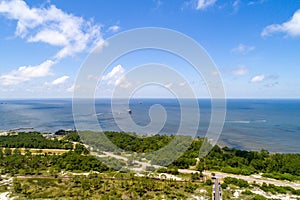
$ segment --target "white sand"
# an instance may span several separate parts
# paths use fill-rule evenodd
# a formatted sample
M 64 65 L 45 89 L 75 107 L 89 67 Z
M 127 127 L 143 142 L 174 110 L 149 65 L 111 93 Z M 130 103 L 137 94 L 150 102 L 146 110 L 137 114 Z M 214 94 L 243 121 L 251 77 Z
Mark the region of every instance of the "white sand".
M 9 192 L 3 192 L 5 193 L 0 193 L 0 200 L 8 200 L 11 199 L 7 196 L 9 196 Z

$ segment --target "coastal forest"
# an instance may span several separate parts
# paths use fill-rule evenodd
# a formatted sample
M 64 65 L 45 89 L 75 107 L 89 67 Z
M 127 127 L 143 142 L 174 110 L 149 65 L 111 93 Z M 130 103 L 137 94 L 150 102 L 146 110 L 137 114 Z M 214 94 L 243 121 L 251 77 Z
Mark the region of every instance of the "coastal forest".
M 14 132 L 0 136 L 0 193 L 10 190 L 13 197 L 29 199 L 58 199 L 62 198 L 75 199 L 109 199 L 108 197 L 116 199 L 171 199 L 187 199 L 194 195 L 211 197 L 212 180 L 205 178 L 202 172 L 207 170 L 212 171 L 246 175 L 261 173 L 266 177 L 291 181 L 300 180 L 300 168 L 297 164 L 300 160 L 300 154 L 288 154 L 270 153 L 266 150 L 256 151 L 250 151 L 226 147 L 211 146 L 206 138 L 191 138 L 187 136 L 159 135 L 146 136 L 133 133 L 115 132 L 109 132 L 97 133 L 88 131 L 83 134 L 79 132 L 59 130 L 54 134 L 34 132 Z M 284 187 L 267 184 L 258 185 L 254 183 L 250 184 L 246 181 L 241 179 L 226 177 L 222 183 L 223 195 L 224 199 L 231 199 L 233 195 L 231 187 L 244 191 L 239 196 L 243 199 L 267 199 L 261 195 L 252 193 L 252 188 L 258 188 L 266 193 L 279 194 L 300 195 L 300 191 L 291 187 Z M 123 153 L 112 152 L 117 155 L 146 155 L 146 160 L 154 164 L 161 164 L 160 169 L 149 166 L 142 172 L 142 176 L 138 176 L 127 168 L 134 165 L 133 160 L 141 160 L 138 156 L 125 162 L 106 157 L 101 159 L 109 160 L 109 166 L 94 156 L 89 145 L 98 148 L 110 148 L 110 142 L 124 151 Z M 186 150 L 177 159 L 164 167 L 173 151 L 173 147 L 167 148 L 164 153 L 160 154 L 160 149 L 166 147 L 172 142 L 175 146 Z M 170 174 L 181 178 L 181 181 L 155 177 L 155 174 Z M 199 173 L 187 174 L 180 173 L 179 169 L 196 169 Z M 208 154 L 204 156 L 199 152 L 202 146 L 209 150 Z M 12 185 L 7 185 L 10 179 L 5 177 L 13 177 Z M 108 139 L 103 141 L 103 136 Z
M 54 169 L 57 171 L 64 170 L 74 170 L 88 171 L 92 170 L 101 171 L 109 170 L 100 161 L 88 154 L 89 152 L 84 145 L 79 142 L 80 138 L 77 132 L 71 132 L 58 138 L 47 139 L 41 133 L 35 132 L 21 133 L 16 135 L 0 136 L 0 167 L 3 168 L 2 173 L 11 173 L 16 174 L 21 170 L 24 174 L 49 168 Z M 166 167 L 170 169 L 188 169 L 193 165 L 198 171 L 208 170 L 212 170 L 235 174 L 249 175 L 263 172 L 263 176 L 283 180 L 300 180 L 300 154 L 290 154 L 270 153 L 266 150 L 256 151 L 250 151 L 226 147 L 214 146 L 208 154 L 204 157 L 199 157 L 199 149 L 206 140 L 203 138 L 195 138 L 185 152 L 181 156 Z M 116 146 L 127 151 L 143 153 L 150 152 L 154 152 L 167 145 L 176 136 L 159 135 L 147 136 L 137 136 L 136 134 L 120 132 L 103 132 Z M 34 155 L 27 149 L 31 148 L 46 149 L 68 149 L 69 151 L 61 155 L 41 154 Z M 159 160 L 163 163 L 164 159 L 168 159 L 168 153 L 160 155 L 152 154 L 151 161 Z M 22 154 L 19 148 L 24 148 Z M 94 137 L 93 142 L 96 142 Z

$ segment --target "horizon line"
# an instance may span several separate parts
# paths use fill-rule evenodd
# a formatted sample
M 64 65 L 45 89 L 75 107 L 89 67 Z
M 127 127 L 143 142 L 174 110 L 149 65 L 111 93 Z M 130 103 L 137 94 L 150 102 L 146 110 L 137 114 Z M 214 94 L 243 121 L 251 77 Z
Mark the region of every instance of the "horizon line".
M 218 100 L 218 99 L 233 100 L 300 100 L 300 97 L 237 97 L 217 98 L 213 98 L 205 97 L 193 98 L 185 97 L 181 98 L 163 97 L 135 97 L 130 99 L 174 99 L 188 99 L 209 100 L 213 99 Z M 15 98 L 1 98 L 0 96 L 0 100 L 69 100 L 76 99 L 72 97 L 37 97 L 29 98 L 25 97 Z M 121 98 L 100 97 L 95 97 L 97 98 L 77 98 L 78 99 L 83 99 L 81 100 L 88 99 L 86 100 L 95 99 L 95 100 L 102 99 L 108 100 L 111 99 L 127 99 L 129 98 L 125 98 L 119 97 Z

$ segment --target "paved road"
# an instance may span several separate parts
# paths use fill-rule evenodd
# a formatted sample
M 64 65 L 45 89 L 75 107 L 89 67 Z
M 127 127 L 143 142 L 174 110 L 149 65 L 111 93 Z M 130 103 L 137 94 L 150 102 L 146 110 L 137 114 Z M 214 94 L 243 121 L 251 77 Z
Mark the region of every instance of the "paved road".
M 213 195 L 213 200 L 221 200 L 220 195 L 220 188 L 218 179 L 216 178 L 214 182 L 214 188 L 213 186 L 214 191 L 213 193 L 214 197 Z

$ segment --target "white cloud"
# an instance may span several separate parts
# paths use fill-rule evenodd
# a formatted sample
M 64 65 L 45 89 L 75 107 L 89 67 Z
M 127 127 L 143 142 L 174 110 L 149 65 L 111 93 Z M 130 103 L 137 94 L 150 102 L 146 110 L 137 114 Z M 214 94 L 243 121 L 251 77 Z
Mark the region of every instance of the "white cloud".
M 93 24 L 92 20 L 87 21 L 82 18 L 66 13 L 52 5 L 47 8 L 30 8 L 25 1 L 19 0 L 13 0 L 9 1 L 0 1 L 0 14 L 4 14 L 8 19 L 17 20 L 17 25 L 15 34 L 20 37 L 25 39 L 29 42 L 42 42 L 50 45 L 63 47 L 55 56 L 56 59 L 60 59 L 64 57 L 73 55 L 84 51 L 89 48 L 99 40 L 103 40 L 100 31 L 100 26 Z
M 123 88 L 127 88 L 131 86 L 132 85 L 127 78 L 123 77 L 119 79 L 118 78 L 115 82 L 115 85 L 120 87 Z
M 59 85 L 65 83 L 69 78 L 69 76 L 63 76 L 61 77 L 56 79 L 50 83 L 44 83 L 47 85 Z
M 239 8 L 240 4 L 240 0 L 235 0 L 232 5 L 234 9 L 235 12 L 237 12 Z
M 255 48 L 254 46 L 248 46 L 243 44 L 239 44 L 239 45 L 231 50 L 232 52 L 244 54 L 248 53 L 256 49 Z
M 75 87 L 74 83 L 72 86 L 67 89 L 67 92 L 74 92 Z
M 69 92 L 73 93 L 75 89 L 79 89 L 80 87 L 80 85 L 76 85 L 74 83 L 71 87 L 67 88 L 67 92 Z
M 61 33 L 60 33 L 57 31 L 52 30 L 50 29 L 46 29 L 48 30 L 43 30 L 37 33 L 34 37 L 30 36 L 28 39 L 28 42 L 39 42 L 41 41 L 49 44 L 55 46 L 64 46 L 68 45 L 68 41 L 66 37 Z
M 293 37 L 298 36 L 300 36 L 300 9 L 296 11 L 293 16 L 289 21 L 285 22 L 282 24 L 273 24 L 266 27 L 264 29 L 261 34 L 263 36 L 269 36 L 275 33 L 285 33 L 285 34 Z
M 119 79 L 118 78 L 122 77 L 125 71 L 124 69 L 121 65 L 117 65 L 117 66 L 113 68 L 110 72 L 102 77 L 102 80 Z
M 234 6 L 232 7 L 238 7 L 240 3 L 240 0 L 235 0 L 232 5 Z
M 256 83 L 261 82 L 265 80 L 265 75 L 261 74 L 261 75 L 254 76 L 250 81 L 253 83 Z
M 111 26 L 106 30 L 109 32 L 113 32 L 114 33 L 119 31 L 120 29 L 120 27 L 116 25 L 112 26 Z
M 182 87 L 186 85 L 186 82 L 185 81 L 178 84 L 178 85 Z
M 171 88 L 173 85 L 173 83 L 168 83 L 164 85 L 164 87 L 169 88 Z
M 249 71 L 245 66 L 241 66 L 240 68 L 232 70 L 232 74 L 237 76 L 241 76 L 245 75 L 249 73 Z
M 25 66 L 0 76 L 0 84 L 5 85 L 16 85 L 34 78 L 44 77 L 50 75 L 50 68 L 61 59 L 67 56 L 72 56 L 78 53 L 90 50 L 97 45 L 103 46 L 107 45 L 101 35 L 100 29 L 99 25 L 94 24 L 92 20 L 84 20 L 83 18 L 64 12 L 53 5 L 46 7 L 29 7 L 24 0 L 6 0 L 2 1 L 0 0 L 0 14 L 11 20 L 16 20 L 17 24 L 16 26 L 15 35 L 24 39 L 28 42 L 40 42 L 55 46 L 60 48 L 54 56 L 55 61 L 49 60 L 37 66 Z M 60 81 L 64 81 L 64 79 L 59 79 L 52 83 L 58 85 Z
M 211 75 L 216 76 L 220 75 L 220 71 L 216 69 L 211 71 Z
M 129 81 L 125 76 L 125 72 L 124 68 L 120 65 L 115 66 L 110 72 L 103 76 L 101 80 L 105 82 L 105 84 L 110 85 L 116 86 L 124 88 L 127 88 L 131 86 L 132 85 Z
M 91 47 L 90 52 L 95 52 L 102 53 L 100 52 L 104 49 L 103 48 L 108 46 L 109 45 L 107 41 L 103 39 L 98 39 L 100 40 L 96 40 L 92 46 L 96 48 L 92 48 Z
M 87 76 L 87 79 L 90 80 L 97 80 L 99 78 L 95 75 L 90 74 L 90 75 Z
M 251 1 L 247 4 L 250 5 L 263 4 L 266 0 L 260 0 L 256 1 Z
M 215 4 L 217 0 L 198 0 L 197 6 L 196 9 L 199 10 L 203 10 L 209 7 L 214 5 Z
M 28 81 L 34 78 L 38 78 L 47 76 L 51 74 L 50 69 L 55 63 L 55 62 L 51 60 L 48 60 L 37 66 L 23 66 L 18 68 L 18 70 L 14 70 L 6 74 L 0 76 L 0 84 L 3 85 L 16 85 L 26 81 Z

